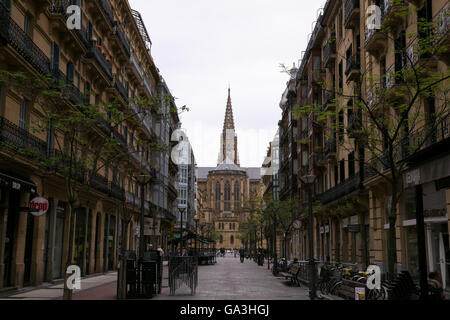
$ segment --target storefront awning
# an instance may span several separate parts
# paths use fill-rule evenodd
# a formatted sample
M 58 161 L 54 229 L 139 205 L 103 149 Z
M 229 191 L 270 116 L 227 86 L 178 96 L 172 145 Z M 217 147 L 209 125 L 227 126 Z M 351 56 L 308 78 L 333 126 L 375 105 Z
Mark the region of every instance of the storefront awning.
M 33 182 L 24 180 L 4 173 L 0 172 L 0 187 L 10 188 L 11 189 L 23 192 L 34 194 L 37 190 L 37 186 Z

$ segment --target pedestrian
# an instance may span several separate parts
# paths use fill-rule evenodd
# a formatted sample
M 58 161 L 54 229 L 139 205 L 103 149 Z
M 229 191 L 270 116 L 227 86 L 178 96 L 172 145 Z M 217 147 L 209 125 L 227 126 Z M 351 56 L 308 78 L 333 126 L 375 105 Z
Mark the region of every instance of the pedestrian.
M 158 246 L 157 251 L 159 251 L 161 258 L 162 260 L 164 256 L 164 250 L 160 247 L 162 246 Z
M 445 295 L 442 287 L 442 283 L 441 276 L 439 271 L 435 270 L 435 271 L 430 272 L 428 278 L 428 285 L 430 294 L 430 298 L 434 300 L 445 300 Z

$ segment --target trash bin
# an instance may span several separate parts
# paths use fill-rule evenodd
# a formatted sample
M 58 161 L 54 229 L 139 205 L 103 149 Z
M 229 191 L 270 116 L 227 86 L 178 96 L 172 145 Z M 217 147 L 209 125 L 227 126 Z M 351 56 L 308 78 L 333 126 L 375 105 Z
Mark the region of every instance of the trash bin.
M 155 262 L 156 266 L 155 273 L 156 284 L 154 293 L 157 294 L 161 294 L 162 284 L 163 264 L 162 257 L 159 250 L 152 250 L 144 253 L 144 261 Z
M 136 252 L 134 251 L 126 251 L 124 252 L 125 260 L 125 271 L 126 293 L 126 297 L 127 299 L 135 297 L 137 294 L 137 275 L 136 256 Z

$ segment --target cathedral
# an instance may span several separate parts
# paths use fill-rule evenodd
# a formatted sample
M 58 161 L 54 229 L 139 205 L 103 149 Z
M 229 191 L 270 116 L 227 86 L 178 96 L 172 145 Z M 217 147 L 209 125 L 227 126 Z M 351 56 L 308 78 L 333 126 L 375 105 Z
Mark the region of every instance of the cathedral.
M 220 142 L 217 167 L 198 167 L 196 172 L 197 182 L 197 212 L 199 216 L 198 231 L 201 235 L 215 239 L 217 248 L 223 248 L 227 249 L 244 247 L 241 237 L 245 222 L 250 215 L 251 201 L 260 198 L 262 191 L 261 168 L 240 168 L 238 149 L 238 140 L 235 130 L 230 89 L 228 89 L 228 99 L 226 107 L 225 116 Z

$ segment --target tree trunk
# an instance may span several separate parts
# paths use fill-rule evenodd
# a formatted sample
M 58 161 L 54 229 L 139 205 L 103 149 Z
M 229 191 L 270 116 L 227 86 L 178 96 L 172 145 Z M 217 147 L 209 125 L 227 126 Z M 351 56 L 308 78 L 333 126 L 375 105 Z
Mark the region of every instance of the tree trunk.
M 75 215 L 73 210 L 74 204 L 73 202 L 69 202 L 68 205 L 69 225 L 70 223 L 69 230 L 69 241 L 68 256 L 65 267 L 64 272 L 64 285 L 63 300 L 72 300 L 72 296 L 73 290 L 68 287 L 68 277 L 67 270 L 70 265 L 72 265 L 73 261 L 73 253 L 74 221 Z
M 397 196 L 393 191 L 391 209 L 389 215 L 389 226 L 390 226 L 389 230 L 388 253 L 388 278 L 391 282 L 394 279 L 396 272 L 397 257 L 396 246 L 396 229 L 397 207 Z

